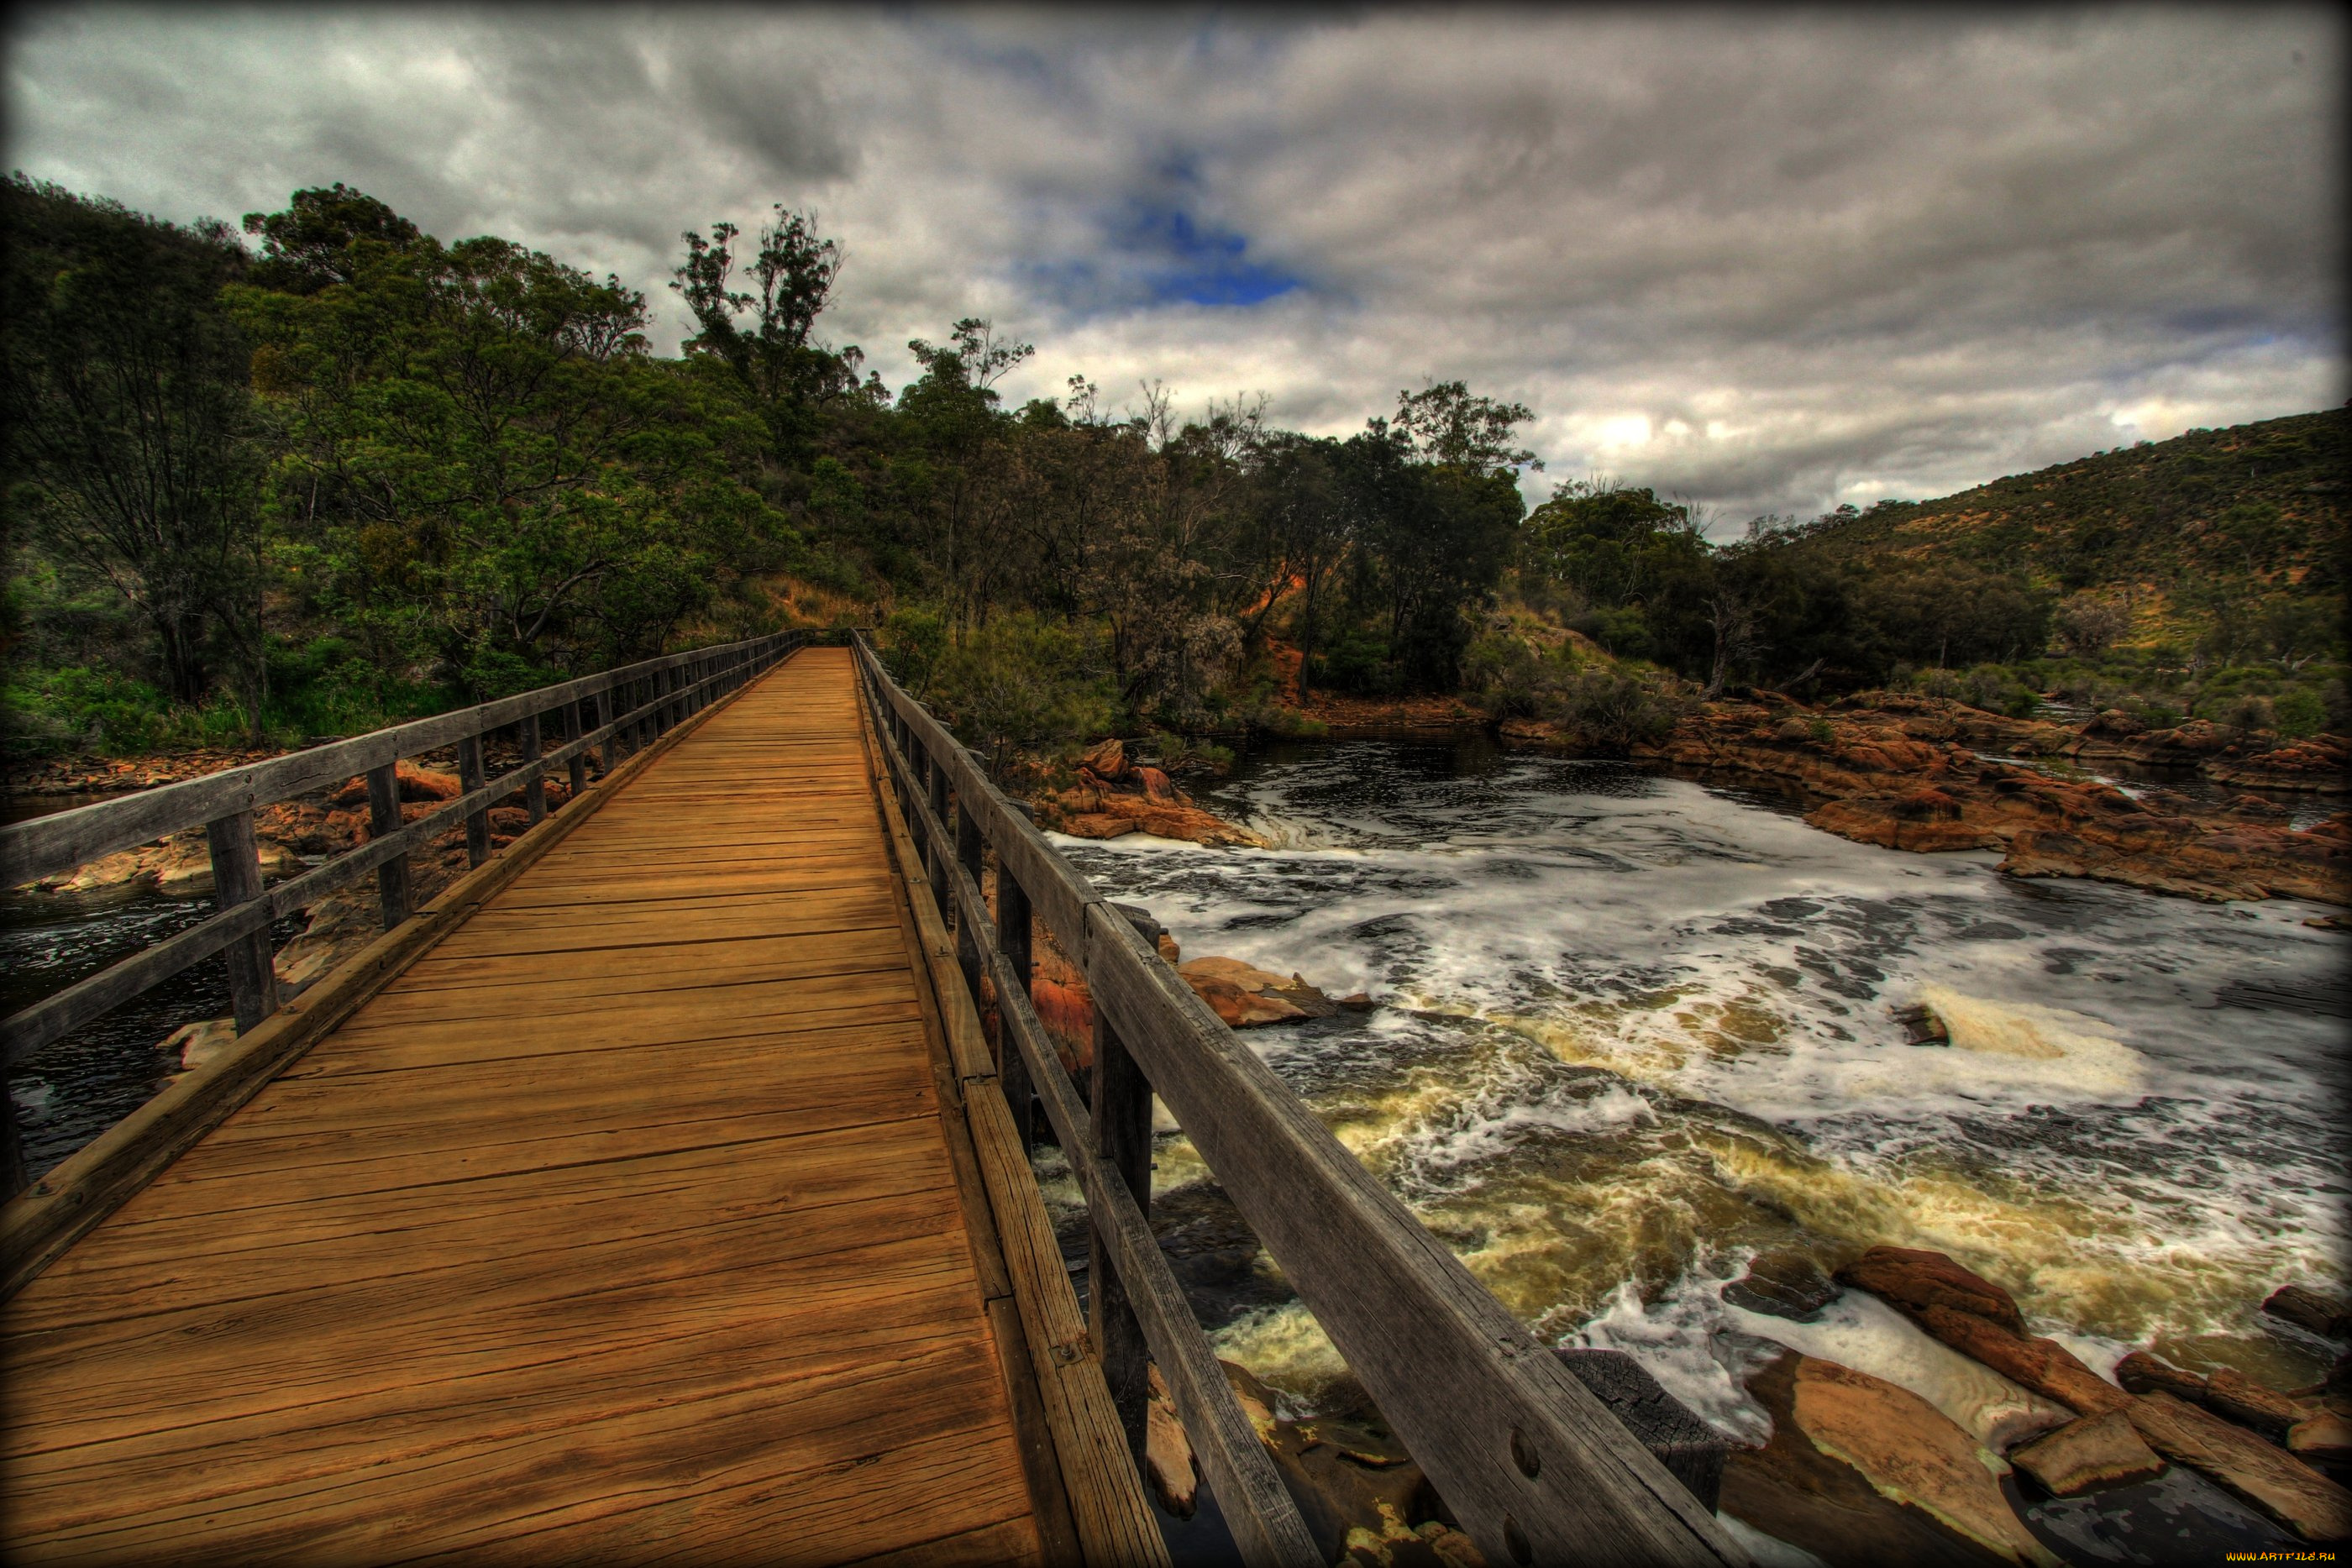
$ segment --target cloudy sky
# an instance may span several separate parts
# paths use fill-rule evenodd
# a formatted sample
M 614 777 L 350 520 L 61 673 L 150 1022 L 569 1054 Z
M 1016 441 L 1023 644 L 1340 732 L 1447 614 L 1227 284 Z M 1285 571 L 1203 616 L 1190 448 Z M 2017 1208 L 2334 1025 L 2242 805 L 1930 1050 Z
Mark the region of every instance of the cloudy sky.
M 1278 423 L 1340 434 L 1433 378 L 1529 405 L 1548 485 L 1598 471 L 1695 498 L 1725 519 L 1938 493 L 2099 448 L 2344 402 L 2342 23 L 2332 9 L 1298 12 L 675 9 L 263 9 L 186 6 L 19 10 L 7 52 L 9 165 L 178 220 L 282 207 L 292 189 L 344 180 L 446 238 L 497 232 L 646 289 L 671 352 L 683 319 L 666 285 L 683 228 L 757 222 L 774 202 L 814 208 L 850 254 L 826 334 L 862 346 L 894 387 L 910 370 L 904 341 L 980 314 L 1039 351 L 1003 388 L 1017 402 L 1087 374 L 1115 408 L 1156 377 L 1192 413 L 1214 396 L 1265 392 Z

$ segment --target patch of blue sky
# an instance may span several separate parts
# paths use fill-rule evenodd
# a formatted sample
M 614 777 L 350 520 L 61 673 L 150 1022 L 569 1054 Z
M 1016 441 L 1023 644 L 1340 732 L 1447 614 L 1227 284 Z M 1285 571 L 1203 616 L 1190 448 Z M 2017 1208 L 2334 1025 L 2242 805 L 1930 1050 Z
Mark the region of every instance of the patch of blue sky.
M 1034 285 L 1068 308 L 1088 315 L 1117 309 L 1179 304 L 1247 308 L 1306 287 L 1307 279 L 1286 267 L 1251 257 L 1248 238 L 1219 225 L 1203 223 L 1183 206 L 1171 202 L 1131 198 L 1107 210 L 1097 221 L 1105 244 L 1097 256 L 1033 261 L 1021 269 Z M 1181 182 L 1190 171 L 1170 166 L 1162 174 Z

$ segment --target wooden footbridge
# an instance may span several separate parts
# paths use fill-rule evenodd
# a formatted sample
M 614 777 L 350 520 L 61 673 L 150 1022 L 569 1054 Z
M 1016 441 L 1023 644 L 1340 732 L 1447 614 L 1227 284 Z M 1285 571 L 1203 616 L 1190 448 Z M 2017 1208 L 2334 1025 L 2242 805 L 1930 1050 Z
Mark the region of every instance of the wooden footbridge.
M 1138 1477 L 1147 1360 L 1161 1370 L 1243 1562 L 1304 1565 L 1320 1556 L 1185 1305 L 1146 1223 L 1152 1094 L 1173 1113 L 1491 1563 L 1741 1563 L 1713 1517 L 1366 1173 L 855 640 L 827 647 L 793 633 L 661 660 L 0 831 L 0 885 L 14 886 L 183 828 L 207 828 L 221 911 L 202 925 L 6 1020 L 11 1076 L 37 1072 L 41 1049 L 192 963 L 226 958 L 241 1030 L 236 1045 L 16 1194 L 0 1215 L 1 1552 L 16 1563 L 1165 1563 L 1166 1549 Z M 273 889 L 257 873 L 253 810 L 365 774 L 376 828 L 366 844 Z M 374 873 L 385 933 L 323 981 L 281 1002 L 270 970 L 270 923 Z M 1088 977 L 1098 1015 L 1088 1101 L 1063 1071 L 1027 1003 L 1031 943 L 1042 925 Z M 1088 1197 L 1095 1289 L 1082 1316 L 1026 1160 L 1041 1110 Z M 455 746 L 466 792 L 406 825 L 394 789 L 397 759 Z M 408 855 L 462 825 L 475 868 L 422 910 L 411 910 Z M 486 811 L 520 796 L 535 825 L 494 856 Z M 488 778 L 484 739 L 509 734 L 519 765 Z M 573 793 L 550 812 L 541 781 L 561 768 Z

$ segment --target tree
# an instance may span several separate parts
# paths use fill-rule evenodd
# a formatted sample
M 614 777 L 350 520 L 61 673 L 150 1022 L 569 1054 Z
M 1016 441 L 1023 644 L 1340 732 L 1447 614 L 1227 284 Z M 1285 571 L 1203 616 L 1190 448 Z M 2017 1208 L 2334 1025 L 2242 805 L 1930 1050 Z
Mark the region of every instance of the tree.
M 194 705 L 209 690 L 207 648 L 218 630 L 241 650 L 258 700 L 258 453 L 246 370 L 249 347 L 215 304 L 221 287 L 242 273 L 247 258 L 224 225 L 178 227 L 16 175 L 5 182 L 5 387 L 10 513 L 54 553 L 113 586 L 151 632 L 164 683 L 174 700 Z
M 313 257 L 337 281 L 303 293 L 246 286 L 229 291 L 236 312 L 258 342 L 257 373 L 285 442 L 270 490 L 293 572 L 308 599 L 367 638 L 380 663 L 438 662 L 478 693 L 532 683 L 545 667 L 652 651 L 727 582 L 722 561 L 750 564 L 792 540 L 743 478 L 756 465 L 760 429 L 714 360 L 656 362 L 645 355 L 643 296 L 499 238 L 384 244 L 382 225 L 352 232 L 343 252 Z M 265 267 L 284 263 L 264 219 Z
M 1535 417 L 1527 406 L 1470 394 L 1464 381 L 1433 383 L 1419 393 L 1401 391 L 1394 425 L 1418 460 L 1433 465 L 1457 467 L 1482 476 L 1511 471 L 1522 465 L 1538 471 L 1544 466 L 1532 451 L 1511 446 L 1517 427 Z
M 845 256 L 837 241 L 819 235 L 815 215 L 777 204 L 773 221 L 761 228 L 750 276 L 757 292 L 732 289 L 738 227 L 725 221 L 714 225 L 709 241 L 693 230 L 681 235 L 688 249 L 669 287 L 683 297 L 701 330 L 683 345 L 688 355 L 709 354 L 727 365 L 769 420 L 780 457 L 805 456 L 814 405 L 844 396 L 858 387 L 856 371 L 864 356 L 855 344 L 835 350 L 814 339 L 814 323 L 829 303 Z M 736 319 L 748 310 L 751 319 L 748 331 Z
M 2070 651 L 2084 656 L 2095 656 L 2113 645 L 2130 627 L 2129 608 L 2116 596 L 2084 591 L 2071 594 L 2055 609 L 2054 619 L 2059 636 Z

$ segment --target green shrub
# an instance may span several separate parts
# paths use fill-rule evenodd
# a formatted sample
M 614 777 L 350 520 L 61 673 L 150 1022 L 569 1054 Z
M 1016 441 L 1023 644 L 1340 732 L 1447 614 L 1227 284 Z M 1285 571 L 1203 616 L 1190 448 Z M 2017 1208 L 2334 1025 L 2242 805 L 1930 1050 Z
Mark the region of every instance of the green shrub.
M 944 621 L 936 612 L 917 606 L 895 609 L 880 627 L 880 657 L 892 676 L 914 696 L 922 699 L 929 691 L 932 674 L 946 649 L 947 634 Z
M 1637 675 L 1622 667 L 1577 669 L 1566 674 L 1545 703 L 1545 715 L 1572 730 L 1585 746 L 1598 751 L 1624 751 L 1636 743 L 1662 739 L 1672 728 L 1687 704 L 1665 677 Z
M 1154 731 L 1148 741 L 1161 768 L 1168 772 L 1208 773 L 1219 777 L 1231 773 L 1236 756 L 1230 748 L 1211 742 L 1165 731 Z
M 1121 719 L 1115 683 L 1092 640 L 1077 629 L 1024 612 L 999 617 L 940 655 L 930 678 L 929 703 L 966 744 L 983 753 L 997 778 L 1018 751 L 1050 742 L 1087 739 L 1117 732 Z
M 2284 737 L 2293 740 L 2317 735 L 2325 727 L 2328 716 L 2326 705 L 2320 694 L 2307 687 L 2299 686 L 2275 697 L 2273 702 L 2275 728 Z

